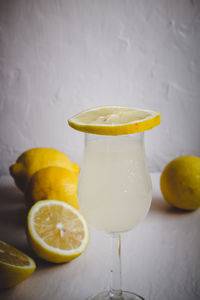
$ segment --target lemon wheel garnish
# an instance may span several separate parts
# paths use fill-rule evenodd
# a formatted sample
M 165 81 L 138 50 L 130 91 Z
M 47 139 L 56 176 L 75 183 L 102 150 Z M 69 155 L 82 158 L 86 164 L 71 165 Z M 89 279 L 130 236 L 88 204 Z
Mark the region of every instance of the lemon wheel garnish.
M 89 237 L 89 233 L 87 223 L 83 216 L 75 208 L 64 202 L 57 200 L 46 200 L 37 202 L 30 210 L 28 216 L 28 238 L 33 249 L 40 257 L 48 261 L 57 263 L 70 261 L 81 254 L 85 249 L 88 243 Z
M 0 288 L 6 288 L 13 287 L 27 278 L 32 274 L 36 267 L 35 262 L 28 256 L 19 250 L 12 246 L 2 241 L 0 241 Z
M 88 133 L 106 135 L 121 135 L 135 133 L 145 131 L 157 126 L 160 122 L 161 117 L 159 113 L 149 110 L 117 106 L 106 106 L 102 107 L 98 107 L 89 109 L 81 112 L 68 120 L 69 125 L 74 129 Z

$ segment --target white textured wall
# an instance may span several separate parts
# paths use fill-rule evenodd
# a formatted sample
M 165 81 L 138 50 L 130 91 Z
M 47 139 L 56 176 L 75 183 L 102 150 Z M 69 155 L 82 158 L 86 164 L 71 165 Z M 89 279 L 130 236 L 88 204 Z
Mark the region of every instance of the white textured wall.
M 162 124 L 146 134 L 146 149 L 150 170 L 160 170 L 172 157 L 183 154 L 200 154 L 200 122 L 199 118 L 200 108 L 200 0 L 135 0 L 131 1 L 115 0 L 81 1 L 57 0 L 0 0 L 0 7 L 0 159 L 0 173 L 8 173 L 8 167 L 22 151 L 35 146 L 48 146 L 57 148 L 67 153 L 73 160 L 80 162 L 83 145 L 83 135 L 69 128 L 66 123 L 67 118 L 87 107 L 112 104 L 140 107 L 160 111 L 162 115 Z

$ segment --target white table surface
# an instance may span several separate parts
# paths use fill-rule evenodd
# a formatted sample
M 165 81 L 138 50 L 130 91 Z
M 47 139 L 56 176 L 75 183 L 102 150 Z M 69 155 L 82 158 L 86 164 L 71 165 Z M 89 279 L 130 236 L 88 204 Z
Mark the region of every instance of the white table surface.
M 149 213 L 145 220 L 133 230 L 122 235 L 122 263 L 123 289 L 134 291 L 149 300 L 196 300 L 200 298 L 200 210 L 193 212 L 182 212 L 172 209 L 162 198 L 159 186 L 159 173 L 153 173 L 152 178 L 154 191 L 152 205 Z M 25 231 L 25 210 L 22 193 L 17 190 L 11 177 L 5 176 L 0 178 L 0 239 L 12 244 L 34 258 L 38 266 L 36 271 L 25 281 L 14 288 L 0 291 L 0 300 L 9 300 L 84 300 L 89 296 L 108 288 L 111 252 L 111 244 L 110 237 L 103 233 L 90 228 L 91 234 L 89 245 L 82 255 L 69 263 L 55 265 L 38 259 L 30 249 L 26 240 Z

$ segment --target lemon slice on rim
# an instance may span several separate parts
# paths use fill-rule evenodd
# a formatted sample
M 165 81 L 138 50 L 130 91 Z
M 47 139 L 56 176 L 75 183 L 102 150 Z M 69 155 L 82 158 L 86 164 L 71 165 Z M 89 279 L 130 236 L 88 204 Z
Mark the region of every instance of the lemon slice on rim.
M 133 108 L 117 106 L 105 106 L 93 108 L 83 111 L 69 119 L 68 122 L 71 127 L 77 130 L 89 133 L 104 135 L 121 135 L 135 133 L 148 130 L 156 126 L 160 123 L 161 118 L 160 113 L 155 112 L 155 111 Z
M 13 287 L 27 278 L 32 274 L 36 267 L 35 261 L 19 250 L 12 246 L 2 241 L 0 241 L 0 288 L 6 288 Z
M 28 228 L 27 233 L 30 244 L 37 255 L 46 260 L 52 262 L 57 263 L 70 261 L 81 254 L 85 249 L 88 243 L 89 237 L 89 232 L 86 220 L 84 218 L 77 210 L 67 203 L 57 200 L 42 200 L 33 205 L 28 214 Z

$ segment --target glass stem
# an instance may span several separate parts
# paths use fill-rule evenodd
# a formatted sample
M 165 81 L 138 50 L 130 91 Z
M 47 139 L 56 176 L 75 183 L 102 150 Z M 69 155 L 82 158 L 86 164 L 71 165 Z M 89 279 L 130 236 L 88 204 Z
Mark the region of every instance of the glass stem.
M 111 283 L 109 295 L 110 299 L 121 299 L 122 294 L 121 285 L 121 239 L 120 234 L 112 234 L 113 249 L 112 254 L 112 260 L 111 279 Z

